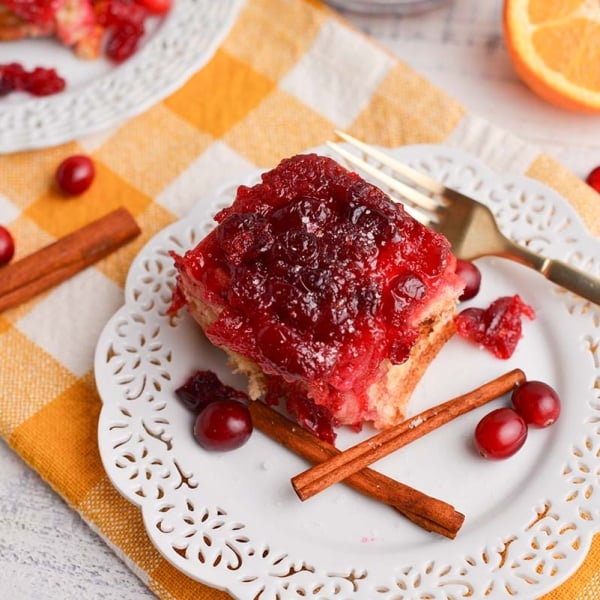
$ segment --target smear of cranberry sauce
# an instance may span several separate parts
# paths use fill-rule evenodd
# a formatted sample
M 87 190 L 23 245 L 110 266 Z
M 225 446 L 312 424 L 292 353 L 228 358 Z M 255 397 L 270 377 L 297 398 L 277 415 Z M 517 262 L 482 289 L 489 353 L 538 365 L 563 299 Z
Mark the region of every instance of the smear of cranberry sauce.
M 481 345 L 491 352 L 496 358 L 506 359 L 512 356 L 522 336 L 522 316 L 532 320 L 536 317 L 534 309 L 523 301 L 519 295 L 501 297 L 492 302 L 487 308 L 470 307 L 462 311 L 456 316 L 455 321 L 458 335 L 473 342 Z
M 253 358 L 266 373 L 280 375 L 287 381 L 325 381 L 341 392 L 370 381 L 383 358 L 399 363 L 405 361 L 418 333 L 410 318 L 435 292 L 452 256 L 446 239 L 417 223 L 381 191 L 326 157 L 310 154 L 285 159 L 277 168 L 263 175 L 262 183 L 252 187 L 240 187 L 233 205 L 217 214 L 218 227 L 182 259 L 188 273 L 209 302 L 223 308 L 216 322 L 206 331 L 211 341 Z

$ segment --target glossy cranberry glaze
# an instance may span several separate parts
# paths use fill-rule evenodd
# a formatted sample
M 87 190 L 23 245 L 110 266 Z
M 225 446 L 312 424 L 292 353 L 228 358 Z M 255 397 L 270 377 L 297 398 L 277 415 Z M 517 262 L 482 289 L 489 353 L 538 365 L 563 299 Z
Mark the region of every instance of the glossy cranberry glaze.
M 330 416 L 308 412 L 301 393 L 293 394 L 295 384 L 311 382 L 311 397 L 336 412 L 344 402 L 345 392 L 360 396 L 375 378 L 380 364 L 385 358 L 398 365 L 406 360 L 419 333 L 417 323 L 420 314 L 442 285 L 460 285 L 454 271 L 455 261 L 446 238 L 420 225 L 381 191 L 327 157 L 300 155 L 283 161 L 276 169 L 263 175 L 260 185 L 239 188 L 234 204 L 217 215 L 218 226 L 198 246 L 175 261 L 187 291 L 220 311 L 218 318 L 206 331 L 212 342 L 254 359 L 265 373 L 281 377 L 287 384 L 296 405 L 307 421 L 326 423 Z M 175 309 L 183 300 L 180 289 L 174 296 Z
M 468 308 L 460 312 L 455 319 L 458 334 L 463 337 L 485 347 L 497 357 L 503 359 L 507 359 L 513 354 L 522 335 L 522 315 L 530 319 L 535 319 L 535 313 L 532 307 L 523 302 L 519 295 L 502 297 L 492 302 L 488 308 Z

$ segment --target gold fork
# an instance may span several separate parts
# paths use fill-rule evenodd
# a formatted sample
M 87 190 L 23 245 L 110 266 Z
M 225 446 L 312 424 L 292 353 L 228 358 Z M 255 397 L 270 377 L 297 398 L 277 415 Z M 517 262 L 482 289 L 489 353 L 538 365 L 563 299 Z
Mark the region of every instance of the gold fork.
M 391 169 L 413 185 L 408 185 L 395 176 L 390 175 L 377 166 L 337 143 L 327 142 L 328 146 L 350 163 L 400 195 L 409 202 L 403 202 L 407 211 L 420 221 L 445 235 L 450 242 L 454 253 L 457 257 L 468 260 L 490 255 L 508 258 L 524 264 L 538 271 L 549 280 L 571 291 L 596 304 L 600 304 L 600 279 L 560 261 L 544 257 L 508 239 L 500 232 L 493 214 L 489 208 L 475 199 L 471 198 L 392 158 L 387 154 L 372 147 L 343 132 L 337 131 L 337 135 L 371 159 Z M 423 193 L 413 186 L 418 186 L 430 194 Z

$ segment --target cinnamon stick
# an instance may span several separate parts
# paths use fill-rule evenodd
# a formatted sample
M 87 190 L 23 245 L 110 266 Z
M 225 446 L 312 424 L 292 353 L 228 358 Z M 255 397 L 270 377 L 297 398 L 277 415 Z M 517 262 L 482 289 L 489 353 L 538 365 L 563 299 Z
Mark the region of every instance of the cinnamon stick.
M 463 414 L 488 402 L 506 393 L 525 380 L 525 374 L 519 369 L 515 369 L 465 394 L 431 408 L 380 433 L 297 475 L 291 481 L 296 492 L 301 500 L 305 500 L 334 484 L 344 480 L 378 460 Z
M 429 496 L 413 488 L 370 469 L 365 469 L 350 476 L 345 483 L 362 493 L 391 506 L 411 521 L 427 530 L 453 539 L 459 530 L 465 517 L 444 501 Z M 341 453 L 335 447 L 321 440 L 258 400 L 248 404 L 254 426 L 277 442 L 298 454 L 313 464 L 322 462 Z
M 24 302 L 55 285 L 67 279 L 120 247 L 138 235 L 141 230 L 130 213 L 125 208 L 119 208 L 14 263 L 0 269 L 0 312 Z

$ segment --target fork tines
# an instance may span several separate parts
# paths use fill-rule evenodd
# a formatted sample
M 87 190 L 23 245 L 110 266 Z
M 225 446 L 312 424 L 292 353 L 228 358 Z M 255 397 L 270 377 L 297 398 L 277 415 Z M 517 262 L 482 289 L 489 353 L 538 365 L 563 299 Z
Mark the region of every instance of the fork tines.
M 410 203 L 403 202 L 405 208 L 415 219 L 427 225 L 431 224 L 437 220 L 435 214 L 438 209 L 444 205 L 440 197 L 443 191 L 443 186 L 426 175 L 417 171 L 382 152 L 366 144 L 344 132 L 336 131 L 336 134 L 362 153 L 364 157 L 359 156 L 338 143 L 328 141 L 327 145 L 352 165 L 372 177 L 387 188 L 387 193 L 391 190 L 401 196 Z M 412 186 L 416 185 L 437 197 L 431 197 Z M 399 180 L 398 175 L 409 181 L 412 185 Z M 387 166 L 393 173 L 389 174 L 382 169 Z M 390 198 L 396 201 L 401 201 L 391 193 Z M 377 163 L 369 162 L 367 158 Z

